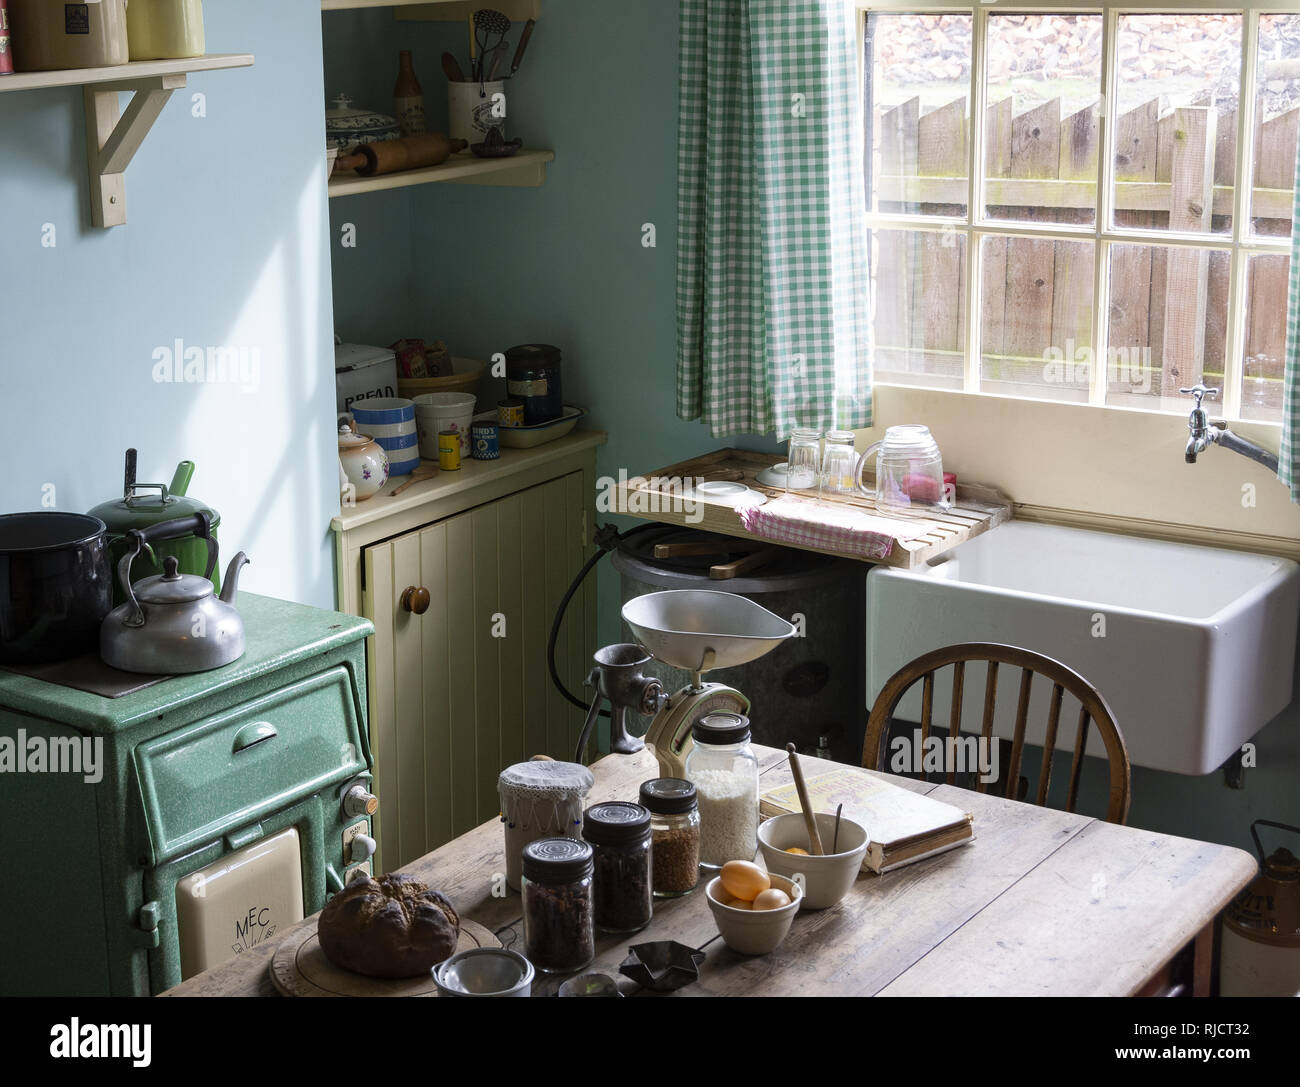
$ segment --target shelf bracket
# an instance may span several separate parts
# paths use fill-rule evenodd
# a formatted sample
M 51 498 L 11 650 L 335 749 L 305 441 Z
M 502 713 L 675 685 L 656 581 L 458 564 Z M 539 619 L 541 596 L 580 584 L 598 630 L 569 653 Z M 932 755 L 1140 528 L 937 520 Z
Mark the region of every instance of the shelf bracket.
M 186 87 L 186 74 L 176 73 L 123 83 L 88 84 L 84 89 L 92 223 L 95 227 L 106 228 L 126 224 L 124 172 L 175 90 Z M 124 113 L 121 109 L 118 95 L 123 91 L 134 92 Z

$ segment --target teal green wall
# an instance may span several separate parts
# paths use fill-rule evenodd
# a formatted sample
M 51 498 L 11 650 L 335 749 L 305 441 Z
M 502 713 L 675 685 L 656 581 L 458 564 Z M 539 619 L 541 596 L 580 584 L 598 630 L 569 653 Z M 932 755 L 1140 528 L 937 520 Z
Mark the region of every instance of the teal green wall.
M 83 108 L 79 87 L 0 94 L 0 203 L 5 227 L 0 242 L 0 290 L 5 318 L 0 337 L 0 387 L 9 455 L 0 480 L 0 511 L 38 509 L 50 483 L 58 509 L 80 512 L 122 492 L 122 454 L 129 444 L 140 448 L 140 480 L 167 482 L 178 459 L 197 461 L 192 491 L 219 509 L 227 555 L 244 548 L 252 558 L 243 586 L 326 607 L 334 600 L 328 521 L 338 507 L 323 151 L 319 12 L 314 4 L 224 0 L 205 5 L 208 51 L 256 53 L 253 69 L 196 75 L 176 93 L 126 174 L 128 224 L 106 231 L 89 227 Z M 163 384 L 153 380 L 154 350 L 180 339 L 190 346 L 257 348 L 260 378 L 251 391 L 219 384 Z M 206 95 L 206 117 L 193 117 L 192 94 Z M 55 247 L 41 246 L 46 223 L 55 228 Z
M 338 330 L 347 338 L 387 343 L 401 334 L 445 339 L 456 352 L 483 358 L 521 340 L 549 341 L 564 347 L 566 397 L 592 409 L 592 423 L 611 434 L 598 462 L 601 473 L 646 471 L 728 443 L 775 450 L 769 438 L 715 442 L 701 425 L 676 420 L 674 408 L 674 312 L 677 5 L 669 0 L 639 0 L 614 5 L 600 0 L 543 0 L 542 17 L 509 101 L 511 134 L 557 153 L 539 189 L 439 185 L 335 201 L 330 206 Z M 1250 819 L 1262 817 L 1300 822 L 1300 742 L 1295 709 L 1257 736 L 1259 768 L 1248 773 L 1245 791 L 1228 791 L 1217 774 L 1199 779 L 1135 770 L 1133 825 L 1246 846 Z M 394 23 L 387 12 L 326 15 L 326 63 L 331 97 L 342 89 L 364 104 L 387 109 L 400 48 L 413 48 L 433 127 L 445 125 L 445 86 L 437 56 L 448 47 L 464 57 L 466 32 L 459 25 Z M 600 568 L 601 643 L 619 640 L 617 579 L 606 561 Z M 340 229 L 348 221 L 358 227 L 358 248 L 340 250 Z M 658 247 L 641 248 L 641 226 L 650 221 L 658 228 Z

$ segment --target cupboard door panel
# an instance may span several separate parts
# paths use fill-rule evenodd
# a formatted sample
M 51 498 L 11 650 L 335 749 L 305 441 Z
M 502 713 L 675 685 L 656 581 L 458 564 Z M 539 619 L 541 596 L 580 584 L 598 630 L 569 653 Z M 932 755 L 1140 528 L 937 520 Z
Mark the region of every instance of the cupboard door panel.
M 393 593 L 392 546 L 384 544 L 365 549 L 364 560 L 366 592 L 363 598 L 363 614 L 374 623 L 375 631 L 367 650 L 370 715 L 370 746 L 374 763 L 374 791 L 380 798 L 380 807 L 374 820 L 378 849 L 375 865 L 375 872 L 398 867 L 398 815 L 400 808 L 395 765 L 388 773 L 397 748 L 395 728 L 396 715 L 395 698 L 398 687 L 395 665 L 394 624 L 395 599 Z
M 543 655 L 545 651 L 545 630 L 540 642 L 527 642 L 524 602 L 523 552 L 530 545 L 524 540 L 525 524 L 523 496 L 517 494 L 499 503 L 499 528 L 500 550 L 498 568 L 499 607 L 505 620 L 505 637 L 498 640 L 498 657 L 500 673 L 501 767 L 527 760 L 533 752 L 527 749 L 525 736 L 525 674 L 526 648 L 540 644 Z M 494 792 L 493 804 L 498 802 Z
M 412 533 L 392 540 L 393 664 L 392 682 L 394 689 L 396 764 L 389 767 L 389 779 L 397 781 L 397 856 L 399 866 L 420 855 L 425 839 L 424 712 L 423 685 L 420 679 L 422 660 L 422 636 L 431 614 L 418 615 L 402 606 L 401 599 L 405 589 L 424 586 L 418 535 Z
M 501 768 L 501 689 L 512 680 L 501 671 L 499 624 L 505 618 L 498 589 L 498 575 L 501 559 L 499 512 L 506 499 L 480 507 L 469 514 L 473 541 L 472 579 L 474 591 L 474 608 L 465 634 L 473 640 L 475 658 L 474 694 L 475 710 L 474 733 L 476 755 L 471 767 L 477 794 L 476 824 L 500 812 L 495 783 Z
M 548 607 L 545 542 L 541 530 L 545 520 L 545 499 L 542 488 L 532 488 L 519 496 L 523 521 L 526 526 L 527 540 L 521 550 L 523 652 L 524 744 L 528 756 L 551 753 L 547 738 L 547 718 L 552 692 L 546 661 L 546 644 L 553 613 Z
M 377 790 L 382 802 L 377 821 L 383 869 L 397 869 L 494 816 L 500 810 L 495 781 L 502 767 L 541 754 L 570 760 L 584 714 L 553 689 L 547 665 L 546 644 L 556 608 L 586 556 L 582 533 L 590 476 L 577 471 L 365 549 L 366 605 L 376 626 L 370 661 Z M 557 645 L 557 668 L 570 690 L 581 699 L 594 648 L 594 577 L 572 599 Z M 401 595 L 407 586 L 428 588 L 432 601 L 421 617 L 402 608 Z
M 420 531 L 421 573 L 433 599 L 422 626 L 421 671 L 406 680 L 420 686 L 423 694 L 425 830 L 424 846 L 416 857 L 455 837 L 452 803 L 452 766 L 450 652 L 452 629 L 447 608 L 448 556 L 446 523 L 438 523 Z
M 451 754 L 451 799 L 453 831 L 457 836 L 470 830 L 479 822 L 475 779 L 476 743 L 475 699 L 477 666 L 473 634 L 474 594 L 473 567 L 478 560 L 473 551 L 473 525 L 467 512 L 445 520 L 448 562 L 444 588 L 449 646 L 448 712 Z

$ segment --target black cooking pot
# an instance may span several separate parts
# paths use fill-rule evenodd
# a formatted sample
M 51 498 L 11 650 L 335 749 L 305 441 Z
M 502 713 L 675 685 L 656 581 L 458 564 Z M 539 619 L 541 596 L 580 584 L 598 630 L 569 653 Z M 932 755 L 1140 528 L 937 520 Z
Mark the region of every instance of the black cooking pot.
M 76 656 L 97 650 L 100 626 L 112 605 L 112 578 L 105 522 L 94 516 L 54 512 L 34 512 L 0 515 L 0 664 L 38 664 Z

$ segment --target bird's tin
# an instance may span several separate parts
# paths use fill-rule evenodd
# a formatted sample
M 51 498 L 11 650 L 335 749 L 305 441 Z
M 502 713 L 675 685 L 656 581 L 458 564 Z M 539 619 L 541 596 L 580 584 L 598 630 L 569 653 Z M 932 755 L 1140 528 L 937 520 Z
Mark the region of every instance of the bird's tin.
M 439 469 L 445 471 L 454 471 L 461 468 L 460 435 L 458 431 L 452 430 L 444 430 L 439 432 L 438 437 Z
M 471 449 L 473 458 L 479 460 L 491 460 L 499 458 L 499 430 L 497 424 L 489 421 L 474 422 L 471 429 Z
M 504 427 L 518 427 L 524 425 L 524 404 L 522 400 L 512 398 L 508 398 L 499 401 L 497 406 L 498 424 Z

